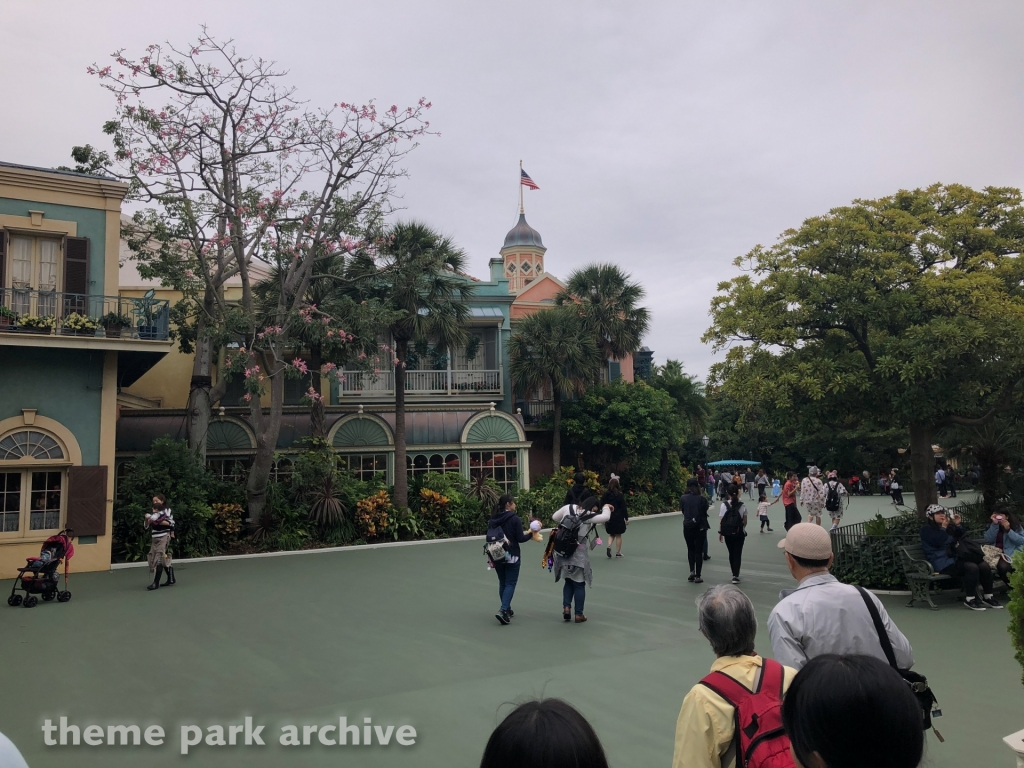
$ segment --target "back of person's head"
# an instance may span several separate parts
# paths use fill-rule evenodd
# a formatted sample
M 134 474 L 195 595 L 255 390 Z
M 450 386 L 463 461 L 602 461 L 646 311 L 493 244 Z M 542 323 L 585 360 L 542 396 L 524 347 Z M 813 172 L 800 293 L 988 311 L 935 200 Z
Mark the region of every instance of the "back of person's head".
M 613 476 L 609 481 L 607 488 L 608 492 L 615 494 L 620 493 L 620 482 L 618 477 Z
M 584 485 L 586 480 L 585 474 L 582 472 L 576 472 L 573 477 L 574 483 L 580 486 Z
M 735 656 L 753 654 L 756 634 L 757 622 L 753 605 L 747 595 L 731 583 L 713 586 L 697 599 L 699 629 L 710 643 L 717 656 Z
M 686 486 L 686 490 L 691 493 L 700 493 L 700 484 L 697 478 L 692 477 L 687 480 Z
M 526 702 L 515 708 L 497 727 L 489 737 L 479 768 L 607 768 L 608 764 L 598 736 L 586 719 L 574 708 L 563 700 L 551 698 Z
M 493 517 L 499 516 L 505 512 L 507 505 L 514 502 L 514 497 L 510 494 L 502 494 L 499 498 L 494 509 Z
M 805 768 L 916 768 L 921 761 L 924 741 L 921 707 L 905 682 L 893 668 L 877 658 L 864 655 L 825 655 L 812 658 L 794 678 L 783 701 L 783 723 L 798 763 Z
M 735 483 L 728 485 L 727 493 L 732 500 L 738 500 L 738 496 L 740 492 L 740 487 Z

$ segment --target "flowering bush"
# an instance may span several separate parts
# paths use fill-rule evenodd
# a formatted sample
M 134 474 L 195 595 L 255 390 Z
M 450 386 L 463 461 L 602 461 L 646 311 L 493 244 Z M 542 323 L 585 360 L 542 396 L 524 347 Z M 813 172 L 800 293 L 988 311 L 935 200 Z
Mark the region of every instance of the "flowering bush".
M 26 328 L 47 329 L 51 329 L 55 328 L 56 324 L 55 318 L 47 316 L 43 317 L 30 315 L 20 317 L 19 325 Z
M 77 331 L 94 331 L 99 328 L 99 323 L 94 319 L 76 312 L 73 312 L 65 317 L 62 322 L 62 328 Z
M 383 490 L 374 495 L 359 501 L 356 506 L 355 521 L 357 529 L 362 537 L 368 540 L 383 536 L 391 524 L 391 514 L 393 510 L 389 494 Z

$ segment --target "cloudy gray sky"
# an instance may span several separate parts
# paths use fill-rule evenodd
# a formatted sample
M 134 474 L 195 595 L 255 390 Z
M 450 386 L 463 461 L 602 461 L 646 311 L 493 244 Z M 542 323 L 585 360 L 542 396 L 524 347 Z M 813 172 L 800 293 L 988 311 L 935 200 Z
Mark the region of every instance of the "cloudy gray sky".
M 675 357 L 702 378 L 714 357 L 698 340 L 708 324 L 708 303 L 717 282 L 735 274 L 732 259 L 814 214 L 859 197 L 873 197 L 937 181 L 1022 186 L 1024 175 L 1020 138 L 1024 117 L 1024 6 L 1019 2 L 833 2 L 782 0 L 771 2 L 493 2 L 442 0 L 289 0 L 178 0 L 160 5 L 119 0 L 0 0 L 4 41 L 0 48 L 0 160 L 45 166 L 65 163 L 73 143 L 102 143 L 101 123 L 112 114 L 112 99 L 84 70 L 121 46 L 135 53 L 151 42 L 192 40 L 203 22 L 216 37 L 234 37 L 240 50 L 279 61 L 312 104 L 367 100 L 403 105 L 425 95 L 434 103 L 430 120 L 441 136 L 427 137 L 407 162 L 411 177 L 402 183 L 406 216 L 419 218 L 452 235 L 469 253 L 472 272 L 482 277 L 517 216 L 519 159 L 542 189 L 526 192 L 527 218 L 545 239 L 548 271 L 561 276 L 592 260 L 621 262 L 645 287 L 655 323 L 646 341 L 660 362 Z

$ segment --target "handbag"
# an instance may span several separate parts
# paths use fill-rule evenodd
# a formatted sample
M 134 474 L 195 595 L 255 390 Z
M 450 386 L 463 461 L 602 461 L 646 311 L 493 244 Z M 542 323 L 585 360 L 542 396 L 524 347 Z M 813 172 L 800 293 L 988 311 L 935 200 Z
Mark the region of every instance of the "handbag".
M 917 700 L 922 710 L 922 724 L 923 730 L 931 728 L 940 742 L 944 742 L 943 738 L 932 722 L 932 716 L 941 717 L 941 710 L 937 708 L 937 699 L 930 688 L 926 677 L 908 669 L 902 669 L 898 666 L 893 648 L 877 608 L 865 589 L 859 586 L 855 586 L 866 605 L 876 630 L 882 649 L 889 664 L 904 680 Z
M 1007 558 L 1003 551 L 994 545 L 985 544 L 980 546 L 983 553 L 984 561 L 994 570 L 1000 561 L 1004 561 L 1009 562 L 1009 558 Z
M 976 542 L 964 536 L 957 540 L 954 546 L 954 555 L 956 559 L 979 564 L 984 561 L 984 554 L 980 545 Z

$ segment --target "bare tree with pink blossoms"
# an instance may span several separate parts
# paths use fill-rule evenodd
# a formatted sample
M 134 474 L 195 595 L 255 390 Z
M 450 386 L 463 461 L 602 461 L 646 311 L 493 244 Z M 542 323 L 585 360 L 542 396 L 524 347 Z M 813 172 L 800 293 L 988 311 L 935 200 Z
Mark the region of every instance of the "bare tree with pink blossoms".
M 246 488 L 252 520 L 260 519 L 282 420 L 286 377 L 309 376 L 308 398 L 319 399 L 320 376 L 333 376 L 354 347 L 356 325 L 373 326 L 374 306 L 352 301 L 317 307 L 309 301 L 311 281 L 322 279 L 322 265 L 346 260 L 389 211 L 396 180 L 406 174 L 399 162 L 428 130 L 425 99 L 407 108 L 337 103 L 327 109 L 307 108 L 273 62 L 237 53 L 231 41 L 218 42 L 204 30 L 191 46 L 150 45 L 137 60 L 118 50 L 110 65 L 88 68 L 116 98 L 116 117 L 103 126 L 114 142 L 114 160 L 106 170 L 131 183 L 130 199 L 151 207 L 136 214 L 124 233 L 142 274 L 180 291 L 185 298 L 174 306 L 173 322 L 183 352 L 195 352 L 188 407 L 189 446 L 203 458 L 212 408 L 225 394 L 224 378 L 211 384 L 212 364 L 228 349 L 222 368 L 243 373 L 257 448 Z M 298 354 L 313 333 L 325 357 L 322 369 L 312 372 Z M 270 306 L 259 300 L 253 288 L 270 274 L 277 281 Z M 240 287 L 240 298 L 230 301 L 224 292 L 229 280 Z

